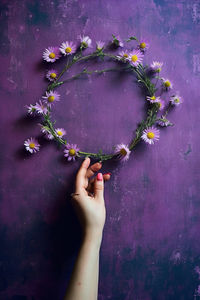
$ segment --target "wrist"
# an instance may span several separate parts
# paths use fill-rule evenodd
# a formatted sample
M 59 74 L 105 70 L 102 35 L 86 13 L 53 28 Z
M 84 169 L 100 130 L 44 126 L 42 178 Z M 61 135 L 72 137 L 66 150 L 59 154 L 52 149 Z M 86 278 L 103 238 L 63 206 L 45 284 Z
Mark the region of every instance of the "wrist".
M 88 244 L 92 245 L 98 248 L 100 248 L 102 240 L 102 236 L 103 232 L 101 231 L 88 231 L 90 230 L 83 232 L 83 238 L 82 242 Z

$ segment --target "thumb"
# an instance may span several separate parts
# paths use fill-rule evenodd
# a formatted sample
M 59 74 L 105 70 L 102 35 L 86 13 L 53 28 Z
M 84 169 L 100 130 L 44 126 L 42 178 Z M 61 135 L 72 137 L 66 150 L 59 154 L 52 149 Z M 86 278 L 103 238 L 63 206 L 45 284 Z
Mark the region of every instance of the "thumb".
M 96 200 L 100 200 L 104 199 L 104 182 L 102 173 L 98 173 L 95 179 L 94 184 L 94 198 L 98 199 Z

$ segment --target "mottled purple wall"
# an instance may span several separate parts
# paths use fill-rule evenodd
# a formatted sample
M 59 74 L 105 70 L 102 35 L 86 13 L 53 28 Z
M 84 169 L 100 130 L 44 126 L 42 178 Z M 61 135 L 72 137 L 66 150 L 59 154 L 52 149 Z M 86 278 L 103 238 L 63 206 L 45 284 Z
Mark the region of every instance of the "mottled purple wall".
M 147 64 L 153 60 L 160 60 L 164 62 L 163 75 L 169 77 L 174 83 L 175 91 L 180 91 L 185 103 L 170 114 L 170 119 L 176 126 L 162 130 L 160 141 L 151 147 L 141 144 L 135 149 L 126 165 L 105 162 L 102 170 L 112 172 L 112 178 L 105 188 L 105 198 L 107 210 L 107 218 L 101 250 L 99 300 L 109 299 L 118 300 L 168 300 L 192 300 L 200 283 L 200 248 L 199 149 L 200 143 L 199 139 L 200 27 L 200 1 L 145 0 L 105 1 L 50 0 L 44 1 L 15 0 L 1 2 L 0 50 L 1 70 L 0 75 L 1 149 L 0 252 L 0 300 L 50 300 L 61 299 L 64 292 L 78 247 L 80 236 L 79 227 L 69 203 L 69 196 L 73 189 L 73 184 L 76 172 L 82 162 L 68 163 L 63 159 L 61 150 L 53 143 L 45 142 L 41 138 L 38 125 L 40 119 L 30 119 L 26 117 L 25 105 L 36 102 L 44 92 L 47 83 L 43 78 L 47 66 L 41 62 L 41 56 L 45 47 L 59 44 L 67 39 L 74 40 L 80 33 L 90 35 L 92 39 L 109 41 L 112 33 L 120 34 L 123 39 L 134 34 L 139 37 L 146 37 L 150 42 L 150 48 L 146 56 Z M 105 152 L 111 151 L 113 145 L 121 142 L 128 143 L 136 126 L 145 113 L 141 92 L 130 75 L 108 74 L 104 76 L 96 76 L 71 82 L 59 89 L 62 99 L 53 112 L 59 126 L 66 128 L 68 141 L 78 143 L 82 150 L 97 151 L 101 146 Z M 25 139 L 31 136 L 39 137 L 42 145 L 40 152 L 33 156 L 25 154 L 22 146 Z

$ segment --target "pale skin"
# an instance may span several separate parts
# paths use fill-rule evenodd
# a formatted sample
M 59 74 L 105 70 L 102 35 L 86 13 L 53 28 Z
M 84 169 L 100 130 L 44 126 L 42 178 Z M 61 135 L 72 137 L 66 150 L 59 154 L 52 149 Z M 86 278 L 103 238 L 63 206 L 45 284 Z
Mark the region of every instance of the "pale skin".
M 90 158 L 86 158 L 82 163 L 80 168 L 77 173 L 75 185 L 75 192 L 72 198 L 72 204 L 76 212 L 82 228 L 83 237 L 82 242 L 74 267 L 70 281 L 68 285 L 64 300 L 97 300 L 98 294 L 99 266 L 99 254 L 104 226 L 106 217 L 106 212 L 104 198 L 104 182 L 110 179 L 110 174 L 103 174 L 99 172 L 96 177 L 90 178 L 101 169 L 102 165 L 100 163 L 96 163 L 90 166 Z

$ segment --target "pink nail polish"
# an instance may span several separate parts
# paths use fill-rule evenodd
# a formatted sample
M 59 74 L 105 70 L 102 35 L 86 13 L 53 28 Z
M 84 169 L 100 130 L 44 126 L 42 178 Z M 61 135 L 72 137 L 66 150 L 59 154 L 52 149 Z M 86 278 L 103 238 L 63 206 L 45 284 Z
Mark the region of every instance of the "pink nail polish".
M 103 176 L 102 173 L 98 173 L 97 175 L 97 179 L 98 181 L 102 181 L 103 180 Z
M 111 175 L 111 173 L 109 171 L 108 173 L 104 173 L 103 175 Z

